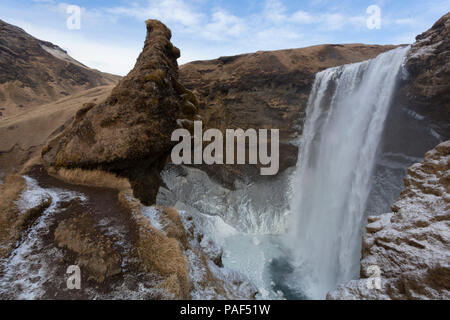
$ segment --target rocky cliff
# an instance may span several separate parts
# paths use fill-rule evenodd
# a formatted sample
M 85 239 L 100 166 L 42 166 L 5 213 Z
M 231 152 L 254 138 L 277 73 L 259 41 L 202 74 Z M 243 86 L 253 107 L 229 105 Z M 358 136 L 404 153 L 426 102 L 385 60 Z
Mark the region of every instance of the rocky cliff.
M 171 31 L 160 22 L 155 20 L 147 20 L 147 35 L 143 51 L 140 55 L 133 70 L 120 81 L 106 100 L 97 104 L 88 104 L 78 111 L 72 124 L 62 133 L 46 145 L 42 152 L 43 161 L 47 167 L 83 168 L 87 169 L 98 168 L 114 172 L 130 178 L 135 195 L 146 204 L 154 203 L 154 198 L 159 186 L 159 172 L 172 148 L 171 134 L 178 126 L 177 119 L 193 119 L 197 112 L 197 102 L 195 96 L 178 82 L 178 70 L 177 59 L 180 55 L 179 50 L 170 43 Z
M 225 128 L 273 128 L 280 129 L 280 172 L 296 164 L 298 148 L 290 143 L 300 134 L 309 95 L 316 73 L 324 69 L 344 64 L 358 62 L 372 58 L 383 52 L 394 48 L 394 46 L 383 46 L 356 44 L 346 45 L 322 45 L 298 49 L 252 53 L 206 61 L 200 61 L 189 63 L 180 67 L 180 81 L 189 89 L 193 90 L 200 102 L 199 113 L 207 127 L 225 130 Z M 218 176 L 219 180 L 232 183 L 235 176 L 242 176 L 255 171 L 250 166 L 243 170 L 244 166 L 209 166 L 202 168 L 214 176 Z
M 98 86 L 116 84 L 120 77 L 90 69 L 72 58 L 61 48 L 49 42 L 39 40 L 26 33 L 24 30 L 0 20 L 0 118 L 14 115 L 28 110 L 32 107 L 51 102 L 75 93 Z
M 403 85 L 401 90 L 405 96 L 404 101 L 413 110 L 429 119 L 435 131 L 446 139 L 450 139 L 450 13 L 448 13 L 440 19 L 427 31 L 416 37 L 416 41 L 412 46 L 406 62 L 406 68 L 408 72 L 408 79 Z
M 410 167 L 404 181 L 405 187 L 399 199 L 392 207 L 393 213 L 369 217 L 363 242 L 361 265 L 361 279 L 352 281 L 339 287 L 328 295 L 327 299 L 450 299 L 450 141 L 446 141 L 427 153 L 423 162 Z

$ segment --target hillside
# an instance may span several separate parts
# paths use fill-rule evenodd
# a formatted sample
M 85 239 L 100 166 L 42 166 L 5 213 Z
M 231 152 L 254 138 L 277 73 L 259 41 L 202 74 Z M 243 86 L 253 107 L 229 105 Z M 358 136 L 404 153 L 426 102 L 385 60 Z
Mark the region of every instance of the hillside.
M 11 116 L 42 104 L 52 102 L 81 91 L 99 86 L 116 84 L 121 77 L 91 69 L 70 57 L 63 49 L 49 42 L 39 40 L 26 33 L 24 30 L 0 20 L 0 119 Z
M 113 86 L 102 86 L 78 92 L 50 103 L 45 104 L 20 112 L 13 116 L 7 117 L 0 120 L 0 154 L 0 178 L 8 172 L 12 172 L 19 171 L 22 165 L 32 157 L 39 154 L 44 144 L 51 135 L 68 121 L 70 122 L 77 111 L 85 104 L 103 100 L 110 94 Z

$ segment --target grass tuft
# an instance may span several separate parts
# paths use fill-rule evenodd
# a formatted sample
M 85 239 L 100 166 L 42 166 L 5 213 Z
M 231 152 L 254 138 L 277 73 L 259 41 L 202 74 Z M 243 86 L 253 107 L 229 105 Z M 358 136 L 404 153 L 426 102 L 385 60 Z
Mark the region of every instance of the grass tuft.
M 138 242 L 137 252 L 147 272 L 155 271 L 164 276 L 171 277 L 176 277 L 179 289 L 175 292 L 171 291 L 173 293 L 179 298 L 186 298 L 189 294 L 189 287 L 188 272 L 185 257 L 177 240 L 173 238 L 169 238 L 160 231 L 153 228 L 151 230 L 147 230 L 142 233 Z
M 120 191 L 132 188 L 128 179 L 119 177 L 114 174 L 107 172 L 99 170 L 85 170 L 77 168 L 73 169 L 59 168 L 61 169 L 49 168 L 48 173 L 57 178 L 59 178 L 69 183 L 88 186 L 108 188 L 116 189 Z

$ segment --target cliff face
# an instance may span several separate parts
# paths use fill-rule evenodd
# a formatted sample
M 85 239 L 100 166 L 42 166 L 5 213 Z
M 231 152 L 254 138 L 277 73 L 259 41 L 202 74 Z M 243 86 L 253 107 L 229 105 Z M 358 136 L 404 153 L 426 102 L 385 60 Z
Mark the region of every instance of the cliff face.
M 413 110 L 426 116 L 432 123 L 436 131 L 446 139 L 450 139 L 450 13 L 448 13 L 440 19 L 427 31 L 416 37 L 416 41 L 412 46 L 406 64 L 406 68 L 409 74 L 409 79 L 404 85 L 402 89 L 406 97 L 407 102 Z
M 96 105 L 88 104 L 78 111 L 72 124 L 60 135 L 48 143 L 41 155 L 46 166 L 73 168 L 77 167 L 89 169 L 96 168 L 112 171 L 130 178 L 135 195 L 146 204 L 153 203 L 159 184 L 159 171 L 172 149 L 171 134 L 178 127 L 177 119 L 193 119 L 197 111 L 197 102 L 195 96 L 178 83 L 178 68 L 176 60 L 180 55 L 179 50 L 170 43 L 171 33 L 161 22 L 154 20 L 147 20 L 147 35 L 143 51 L 140 55 L 133 70 L 120 81 L 106 100 Z
M 116 84 L 120 77 L 104 73 L 88 68 L 72 58 L 62 49 L 51 43 L 39 40 L 26 33 L 24 30 L 0 20 L 0 118 L 8 117 L 27 110 L 31 107 L 51 102 L 80 91 L 98 86 Z
M 185 86 L 196 94 L 200 102 L 199 113 L 207 127 L 224 130 L 228 128 L 240 128 L 244 129 L 253 128 L 273 128 L 280 129 L 280 172 L 296 164 L 298 152 L 297 147 L 290 144 L 293 138 L 300 134 L 309 95 L 316 73 L 324 69 L 344 64 L 358 62 L 372 58 L 383 52 L 394 48 L 394 46 L 381 46 L 357 44 L 347 45 L 322 45 L 299 49 L 265 52 L 259 52 L 229 57 L 222 57 L 216 60 L 192 62 L 180 67 L 180 80 Z M 232 183 L 233 177 L 245 175 L 244 166 L 209 166 L 204 168 L 209 173 L 215 176 L 219 174 L 219 180 Z
M 361 279 L 352 281 L 339 287 L 328 295 L 327 299 L 450 299 L 450 141 L 446 141 L 427 153 L 423 162 L 410 167 L 404 181 L 405 187 L 399 199 L 392 207 L 393 213 L 369 217 L 363 241 L 361 265 Z M 375 285 L 376 268 L 379 268 L 380 286 L 378 290 Z

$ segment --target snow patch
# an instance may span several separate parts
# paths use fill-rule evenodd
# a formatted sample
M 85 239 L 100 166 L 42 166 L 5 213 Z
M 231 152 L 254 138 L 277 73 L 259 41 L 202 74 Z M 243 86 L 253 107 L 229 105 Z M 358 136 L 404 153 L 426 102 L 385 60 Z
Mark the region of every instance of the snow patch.
M 443 42 L 443 40 L 440 41 L 436 43 L 430 45 L 420 46 L 422 42 L 427 42 L 431 41 L 427 38 L 422 40 L 417 43 L 414 47 L 415 49 L 418 45 L 419 47 L 420 48 L 416 50 L 412 50 L 413 54 L 408 58 L 411 59 L 419 59 L 419 58 L 428 56 L 433 55 L 437 47 L 439 47 Z
M 90 69 L 86 66 L 85 66 L 71 57 L 65 52 L 58 48 L 53 48 L 43 45 L 41 45 L 42 49 L 43 49 L 50 54 L 56 58 L 61 60 L 67 62 L 71 63 L 86 69 Z
M 167 226 L 164 224 L 161 218 L 161 214 L 159 210 L 154 207 L 150 207 L 142 206 L 141 211 L 145 217 L 149 219 L 150 223 L 156 228 L 161 231 L 165 231 L 163 229 Z
M 15 202 L 17 206 L 21 213 L 25 213 L 26 211 L 35 207 L 41 204 L 44 200 L 49 198 L 50 194 L 46 191 L 38 186 L 36 181 L 28 176 L 24 176 L 27 186 L 26 188 Z
M 8 259 L 3 259 L 0 261 L 3 271 L 2 277 L 0 279 L 0 297 L 3 299 L 23 299 L 28 300 L 41 298 L 45 292 L 44 287 L 45 283 L 50 279 L 55 276 L 56 266 L 50 262 L 62 258 L 62 253 L 57 249 L 45 248 L 41 238 L 48 234 L 50 225 L 53 219 L 52 215 L 56 212 L 62 202 L 66 202 L 77 198 L 83 202 L 87 200 L 86 196 L 80 193 L 59 189 L 46 189 L 42 188 L 38 185 L 37 181 L 27 176 L 24 176 L 27 186 L 17 203 L 21 210 L 26 210 L 40 204 L 39 200 L 50 197 L 52 200 L 51 204 L 36 221 L 19 243 Z

